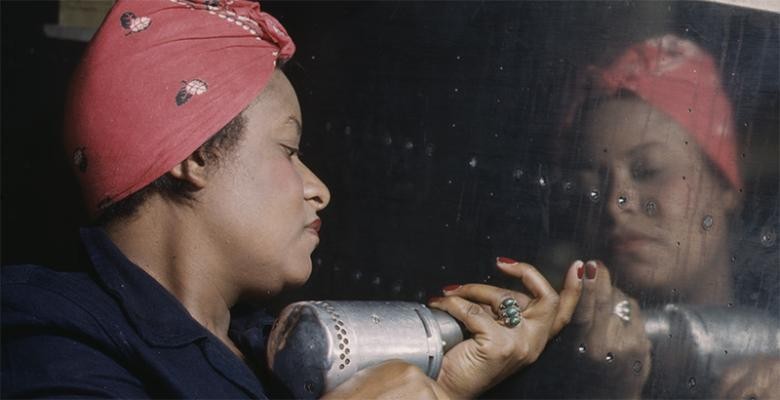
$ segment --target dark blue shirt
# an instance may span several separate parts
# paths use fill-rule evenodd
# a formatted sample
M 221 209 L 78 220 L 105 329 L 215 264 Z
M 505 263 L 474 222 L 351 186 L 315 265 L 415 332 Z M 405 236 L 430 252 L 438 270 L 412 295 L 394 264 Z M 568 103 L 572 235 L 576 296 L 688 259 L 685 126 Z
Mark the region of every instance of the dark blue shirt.
M 110 397 L 133 398 L 153 397 L 174 398 L 267 398 L 268 394 L 260 382 L 264 353 L 263 331 L 271 320 L 263 315 L 254 315 L 231 327 L 231 335 L 247 357 L 255 362 L 255 371 L 234 354 L 218 339 L 192 318 L 179 301 L 143 270 L 129 261 L 100 229 L 90 228 L 80 232 L 90 267 L 78 272 L 65 272 L 32 265 L 3 267 L 2 275 L 2 397 Z

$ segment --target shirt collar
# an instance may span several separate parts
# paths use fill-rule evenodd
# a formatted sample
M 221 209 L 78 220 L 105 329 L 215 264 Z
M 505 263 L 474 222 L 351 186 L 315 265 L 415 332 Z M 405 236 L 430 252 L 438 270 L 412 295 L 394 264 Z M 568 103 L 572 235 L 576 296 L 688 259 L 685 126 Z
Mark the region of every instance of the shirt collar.
M 135 327 L 143 339 L 152 345 L 168 347 L 184 345 L 208 336 L 206 329 L 191 317 L 189 313 L 179 301 L 153 278 L 127 258 L 116 246 L 101 228 L 90 227 L 81 229 L 81 238 L 88 256 L 101 282 L 108 292 L 117 299 L 123 308 L 129 320 Z

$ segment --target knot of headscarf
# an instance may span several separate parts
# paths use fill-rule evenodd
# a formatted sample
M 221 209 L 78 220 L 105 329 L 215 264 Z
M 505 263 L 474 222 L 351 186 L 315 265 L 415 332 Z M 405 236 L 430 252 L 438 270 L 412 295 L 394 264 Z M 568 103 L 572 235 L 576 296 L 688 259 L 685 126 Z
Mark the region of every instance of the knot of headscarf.
M 251 103 L 261 92 L 271 77 L 278 62 L 291 58 L 296 48 L 285 29 L 275 18 L 261 10 L 258 2 L 242 0 L 118 0 L 110 11 L 95 35 L 73 77 L 66 110 L 65 146 L 80 181 L 89 212 L 94 214 L 148 185 L 187 157 Z

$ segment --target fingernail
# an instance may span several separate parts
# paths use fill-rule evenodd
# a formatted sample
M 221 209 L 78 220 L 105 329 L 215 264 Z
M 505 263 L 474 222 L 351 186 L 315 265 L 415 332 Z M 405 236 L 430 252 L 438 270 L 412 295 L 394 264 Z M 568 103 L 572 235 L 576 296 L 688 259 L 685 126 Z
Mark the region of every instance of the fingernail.
M 428 303 L 434 303 L 439 302 L 444 299 L 442 298 L 444 297 L 440 297 L 436 296 L 438 297 L 430 297 L 432 298 L 428 299 Z
M 597 265 L 595 261 L 588 261 L 585 265 L 585 274 L 587 279 L 592 280 L 596 278 L 597 269 Z
M 580 281 L 583 277 L 584 272 L 583 263 L 581 260 L 576 260 L 574 263 L 577 269 L 577 276 Z
M 505 264 L 516 264 L 519 262 L 515 260 L 507 257 L 497 257 L 497 262 Z
M 448 285 L 442 288 L 443 292 L 447 292 L 456 290 L 462 286 L 463 285 L 457 284 L 451 284 L 453 285 Z

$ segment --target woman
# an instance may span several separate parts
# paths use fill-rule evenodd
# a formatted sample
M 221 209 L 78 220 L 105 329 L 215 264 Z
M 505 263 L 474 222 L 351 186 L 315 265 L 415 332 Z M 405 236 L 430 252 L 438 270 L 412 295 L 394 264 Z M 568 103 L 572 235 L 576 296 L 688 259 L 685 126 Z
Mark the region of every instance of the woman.
M 65 147 L 81 182 L 86 204 L 99 226 L 81 230 L 85 256 L 83 271 L 61 271 L 39 266 L 19 266 L 3 268 L 2 397 L 131 397 L 263 398 L 277 393 L 262 361 L 247 357 L 263 339 L 256 330 L 248 333 L 231 317 L 231 308 L 244 301 L 262 305 L 286 289 L 304 284 L 311 272 L 310 254 L 318 244 L 321 222 L 317 215 L 331 201 L 327 187 L 300 161 L 298 150 L 303 120 L 293 86 L 276 66 L 292 56 L 295 46 L 280 23 L 250 1 L 120 0 L 114 5 L 90 45 L 74 78 L 67 111 Z M 446 354 L 439 377 L 433 381 L 415 367 L 395 360 L 363 371 L 325 396 L 343 398 L 409 397 L 420 398 L 472 397 L 536 359 L 548 341 L 569 319 L 579 297 L 581 261 L 573 265 L 560 297 L 532 266 L 501 257 L 495 263 L 502 272 L 520 279 L 531 294 L 527 295 L 485 285 L 450 287 L 430 304 L 460 319 L 473 335 Z M 500 304 L 513 297 L 521 318 L 508 320 Z
M 595 253 L 605 261 L 587 261 L 583 297 L 573 318 L 575 328 L 571 336 L 578 345 L 580 356 L 590 360 L 588 396 L 613 397 L 638 397 L 643 395 L 673 397 L 725 393 L 707 388 L 696 388 L 695 374 L 662 378 L 664 370 L 672 368 L 651 357 L 652 346 L 645 328 L 644 312 L 672 303 L 694 306 L 721 306 L 725 310 L 735 302 L 731 266 L 729 228 L 740 210 L 742 186 L 737 160 L 737 149 L 731 105 L 724 93 L 713 58 L 690 41 L 667 35 L 631 46 L 605 68 L 589 67 L 586 87 L 566 118 L 566 125 L 581 145 L 576 157 L 579 182 L 591 207 L 583 214 L 587 237 L 594 238 L 590 244 Z M 684 393 L 677 392 L 671 378 L 688 383 Z M 660 380 L 649 379 L 651 372 Z

